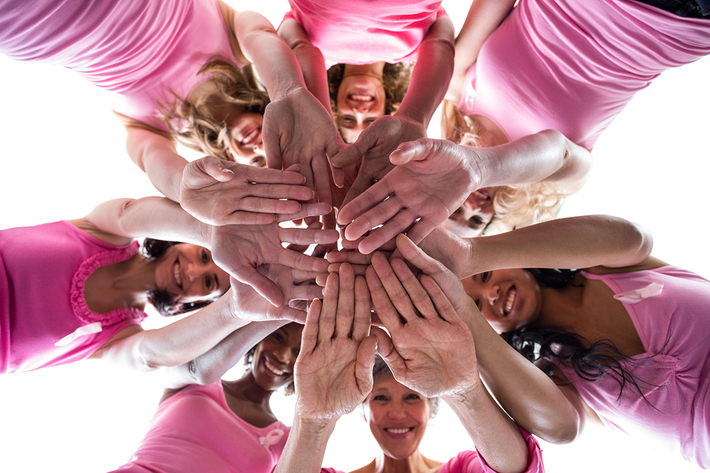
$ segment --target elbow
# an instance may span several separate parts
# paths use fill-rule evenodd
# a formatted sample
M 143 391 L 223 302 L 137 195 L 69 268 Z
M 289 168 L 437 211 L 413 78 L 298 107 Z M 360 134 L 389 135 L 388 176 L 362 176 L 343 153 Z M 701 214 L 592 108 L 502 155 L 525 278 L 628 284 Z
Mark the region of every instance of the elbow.
M 545 441 L 552 444 L 567 444 L 572 442 L 578 438 L 583 430 L 584 420 L 579 416 L 577 412 L 572 412 L 563 419 L 559 419 L 555 422 L 552 422 L 538 429 L 533 433 L 540 438 Z
M 607 218 L 611 220 L 615 227 L 613 237 L 619 244 L 618 254 L 613 262 L 613 267 L 629 266 L 640 263 L 645 260 L 650 256 L 653 246 L 653 238 L 649 231 L 642 226 L 621 218 L 608 216 Z M 610 263 L 606 266 L 612 266 Z
M 205 385 L 211 384 L 215 382 L 221 378 L 221 376 L 213 370 L 208 370 L 201 368 L 196 360 L 193 360 L 187 363 L 187 368 L 191 379 L 194 384 Z

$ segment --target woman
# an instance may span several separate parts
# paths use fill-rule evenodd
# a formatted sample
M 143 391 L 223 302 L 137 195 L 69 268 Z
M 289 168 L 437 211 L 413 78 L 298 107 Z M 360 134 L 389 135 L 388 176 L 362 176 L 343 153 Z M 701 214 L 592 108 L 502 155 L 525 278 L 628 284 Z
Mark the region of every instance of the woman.
M 182 364 L 207 351 L 234 330 L 252 320 L 271 316 L 249 310 L 231 288 L 229 274 L 217 266 L 209 249 L 192 244 L 147 241 L 145 255 L 138 253 L 139 244 L 133 238 L 147 234 L 173 240 L 180 239 L 212 247 L 226 267 L 238 269 L 238 273 L 259 272 L 248 263 L 266 250 L 273 255 L 258 264 L 273 287 L 265 292 L 284 290 L 286 301 L 311 298 L 321 293 L 313 284 L 295 285 L 314 277 L 324 261 L 282 248 L 282 240 L 308 245 L 322 235 L 328 243 L 337 238 L 337 232 L 301 229 L 269 235 L 261 231 L 270 226 L 217 228 L 202 224 L 167 199 L 147 198 L 136 201 L 124 199 L 102 204 L 85 218 L 2 231 L 0 286 L 2 293 L 2 352 L 1 372 L 21 372 L 92 358 L 111 359 L 139 369 L 149 370 Z M 216 303 L 162 329 L 143 331 L 140 326 L 146 304 L 151 303 L 166 316 L 191 311 L 219 299 Z M 287 305 L 286 314 L 293 318 L 301 317 L 302 312 Z
M 384 453 L 357 472 L 421 471 L 464 472 L 498 471 L 502 472 L 543 471 L 539 447 L 529 434 L 523 433 L 492 399 L 478 376 L 475 350 L 471 333 L 449 304 L 443 304 L 441 291 L 426 285 L 434 313 L 424 310 L 423 315 L 401 321 L 378 280 L 370 272 L 367 284 L 361 276 L 355 278 L 352 267 L 345 263 L 338 274 L 331 273 L 326 284 L 323 305 L 315 304 L 310 309 L 304 331 L 302 351 L 296 365 L 297 410 L 290 436 L 276 471 L 335 471 L 331 469 L 320 470 L 326 443 L 337 419 L 364 401 L 365 415 L 373 434 Z M 431 397 L 441 396 L 457 413 L 477 447 L 478 452 L 463 452 L 444 464 L 423 457 L 417 450 L 431 413 Z M 366 322 L 369 317 L 368 285 L 381 320 L 393 338 L 380 329 L 373 329 L 373 335 L 367 336 Z M 355 299 L 340 298 L 331 288 L 339 283 L 343 287 L 355 287 Z M 373 361 L 374 339 L 392 371 Z M 373 382 L 373 364 L 376 376 Z
M 268 223 L 274 221 L 274 214 L 296 212 L 298 203 L 286 199 L 310 199 L 313 191 L 301 186 L 305 179 L 292 173 L 254 169 L 245 164 L 227 163 L 214 158 L 204 158 L 189 164 L 177 154 L 172 137 L 176 133 L 207 154 L 248 162 L 257 155 L 269 150 L 289 166 L 297 160 L 308 161 L 303 169 L 308 187 L 313 188 L 312 160 L 316 154 L 320 163 L 326 150 L 335 155 L 335 130 L 326 112 L 306 90 L 298 65 L 289 48 L 278 38 L 269 22 L 259 15 L 251 12 L 238 13 L 216 0 L 184 0 L 168 5 L 151 0 L 106 3 L 93 1 L 34 2 L 29 4 L 7 0 L 0 4 L 0 51 L 15 59 L 40 61 L 64 66 L 80 73 L 104 92 L 114 111 L 120 115 L 127 126 L 127 150 L 134 162 L 145 171 L 157 189 L 204 221 L 211 223 Z M 261 73 L 273 103 L 265 110 L 269 98 L 257 86 L 254 77 L 239 70 L 251 61 Z M 265 191 L 252 187 L 252 183 L 281 184 Z M 220 197 L 226 200 L 216 207 L 211 199 Z M 169 127 L 163 114 L 176 103 L 176 108 L 167 114 Z M 266 123 L 262 131 L 262 116 L 265 112 Z M 300 120 L 293 119 L 297 109 Z
M 288 385 L 287 390 L 292 389 L 293 366 L 300 349 L 302 325 L 273 321 L 253 324 L 236 331 L 214 348 L 220 352 L 196 369 L 173 369 L 157 412 L 143 441 L 129 462 L 114 471 L 121 472 L 191 472 L 195 471 L 267 473 L 271 472 L 282 452 L 289 429 L 274 416 L 269 405 L 272 394 L 279 388 Z M 245 360 L 248 369 L 241 378 L 235 381 L 220 380 L 221 375 L 230 367 L 229 362 L 218 357 L 227 357 L 232 364 L 242 357 L 254 341 L 273 331 L 247 352 Z M 196 376 L 201 376 L 206 369 L 222 371 L 214 382 L 193 385 Z
M 450 264 L 456 275 L 463 278 L 463 288 L 492 326 L 523 354 L 542 368 L 556 381 L 578 412 L 578 419 L 599 418 L 605 425 L 657 446 L 674 451 L 703 468 L 710 467 L 710 420 L 706 409 L 709 391 L 707 361 L 709 354 L 707 305 L 710 300 L 710 282 L 693 273 L 669 265 L 649 256 L 652 238 L 642 229 L 624 220 L 600 216 L 563 219 L 543 223 L 496 236 L 468 240 L 467 258 L 447 249 L 448 244 L 439 244 L 428 250 L 446 264 Z M 508 269 L 508 268 L 587 268 L 580 271 Z M 518 407 L 501 401 L 505 409 L 518 420 Z M 539 429 L 534 421 L 523 425 L 534 434 Z M 416 251 L 407 247 L 405 257 Z
M 513 9 L 514 1 L 474 2 L 456 44 L 456 64 L 443 115 L 444 137 L 464 145 L 497 146 L 551 129 L 557 130 L 564 139 L 553 140 L 547 152 L 561 154 L 573 143 L 587 162 L 594 142 L 638 91 L 646 87 L 664 70 L 686 64 L 710 53 L 710 23 L 705 19 L 684 17 L 634 0 L 605 0 L 586 3 L 583 9 L 566 0 L 523 1 Z M 560 182 L 558 175 L 541 173 L 533 179 L 502 180 L 479 187 L 497 187 L 496 191 L 488 193 L 495 204 L 499 230 L 512 229 L 555 214 L 560 202 L 559 196 L 575 193 L 583 184 L 590 166 L 586 165 L 571 182 Z M 446 197 L 447 208 L 425 208 L 403 199 L 402 207 L 409 210 L 412 219 L 442 222 L 472 194 L 466 189 L 456 193 L 445 190 L 436 194 Z M 392 158 L 394 163 L 403 164 L 412 159 L 424 161 L 418 169 L 409 169 L 416 176 L 409 182 L 418 183 L 418 176 L 437 164 L 423 166 L 441 145 L 431 142 L 405 157 Z M 402 184 L 401 176 L 392 176 L 390 185 L 399 193 L 415 194 L 426 191 L 423 184 Z M 368 202 L 368 206 L 347 211 L 338 223 L 347 224 L 375 204 Z M 542 183 L 558 186 L 544 191 L 524 186 L 513 188 L 499 186 Z M 410 224 L 408 219 L 386 235 L 391 238 Z M 373 222 L 368 230 L 390 219 L 391 212 L 387 217 Z M 347 238 L 356 240 L 364 231 L 359 228 Z
M 400 143 L 426 136 L 426 128 L 433 113 L 443 98 L 453 62 L 453 25 L 438 2 L 409 2 L 400 0 L 395 2 L 365 2 L 354 0 L 336 3 L 320 1 L 293 0 L 289 2 L 292 8 L 279 28 L 279 33 L 297 56 L 309 89 L 325 107 L 330 108 L 332 98 L 335 105 L 336 122 L 343 138 L 355 146 L 345 147 L 341 143 L 341 153 L 332 162 L 334 168 L 348 168 L 349 184 L 354 181 L 345 202 L 372 185 L 373 179 L 381 179 L 392 167 L 386 158 Z M 390 63 L 415 61 L 410 80 Z M 325 62 L 338 65 L 328 77 L 340 81 L 339 85 L 328 84 Z M 337 185 L 343 187 L 342 172 L 335 172 L 334 178 Z M 400 104 L 392 103 L 407 90 Z M 393 85 L 394 79 L 400 82 L 399 87 Z M 392 116 L 381 116 L 394 111 Z

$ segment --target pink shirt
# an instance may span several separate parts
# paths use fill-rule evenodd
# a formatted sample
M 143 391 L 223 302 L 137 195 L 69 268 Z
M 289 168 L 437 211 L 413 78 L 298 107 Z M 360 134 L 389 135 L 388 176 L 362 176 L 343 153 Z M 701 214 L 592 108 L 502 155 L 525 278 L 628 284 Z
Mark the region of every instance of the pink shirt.
M 440 0 L 288 0 L 292 10 L 285 17 L 295 19 L 304 29 L 312 43 L 320 49 L 328 63 L 365 64 L 381 61 L 392 63 L 416 60 L 417 49 L 431 26 L 444 11 Z
M 458 454 L 442 465 L 437 473 L 496 473 L 496 471 L 489 467 L 485 461 L 477 451 L 463 451 Z M 526 468 L 522 473 L 544 473 L 544 465 L 542 461 L 542 452 L 539 445 L 533 436 L 520 427 L 521 433 L 527 442 L 528 448 L 528 464 Z M 323 468 L 320 473 L 344 473 L 331 468 Z
M 646 353 L 632 357 L 637 363 L 623 362 L 625 368 L 640 380 L 652 384 L 643 392 L 651 405 L 647 403 L 629 386 L 618 400 L 619 384 L 607 376 L 597 383 L 579 379 L 572 369 L 558 365 L 586 402 L 599 416 L 607 426 L 660 448 L 678 452 L 687 460 L 710 469 L 710 281 L 691 272 L 668 265 L 657 269 L 619 274 L 595 275 L 583 272 L 585 278 L 601 280 L 612 290 L 627 310 L 643 344 Z
M 196 74 L 209 59 L 218 56 L 240 66 L 231 49 L 228 33 L 216 0 L 142 0 L 120 1 L 92 0 L 5 0 L 0 5 L 0 52 L 19 60 L 36 61 L 63 66 L 80 74 L 103 91 L 114 111 L 161 129 L 166 129 L 157 103 L 169 106 L 174 102 L 173 92 L 183 99 L 187 98 L 195 86 L 210 77 Z
M 137 309 L 122 309 L 103 314 L 92 312 L 88 307 L 84 298 L 84 283 L 97 267 L 126 260 L 135 254 L 139 246 L 137 242 L 125 247 L 118 247 L 101 241 L 65 221 L 30 227 L 14 228 L 0 231 L 0 373 L 22 372 L 79 361 L 89 356 L 122 329 L 140 322 L 147 314 Z M 54 344 L 86 328 L 93 329 L 63 345 Z
M 257 428 L 240 419 L 227 405 L 222 386 L 220 381 L 206 386 L 190 385 L 161 403 L 145 437 L 129 463 L 119 468 L 114 472 L 189 473 L 270 473 L 281 456 L 290 428 L 278 421 L 264 428 Z
M 591 149 L 597 139 L 638 91 L 646 87 L 664 70 L 692 62 L 710 53 L 710 21 L 681 17 L 632 0 L 522 0 L 484 44 L 477 61 L 468 72 L 459 108 L 468 115 L 480 114 L 492 118 L 511 140 L 547 129 L 556 129 L 581 146 Z

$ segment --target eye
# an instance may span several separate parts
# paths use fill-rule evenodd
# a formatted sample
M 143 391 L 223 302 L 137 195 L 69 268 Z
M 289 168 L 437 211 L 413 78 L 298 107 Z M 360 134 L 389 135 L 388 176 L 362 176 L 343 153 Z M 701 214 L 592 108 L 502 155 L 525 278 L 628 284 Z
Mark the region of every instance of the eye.
M 468 226 L 472 228 L 477 229 L 481 227 L 485 224 L 484 220 L 478 216 L 472 216 L 468 221 Z
M 405 400 L 410 401 L 418 401 L 422 399 L 421 396 L 415 393 L 411 393 L 405 396 Z
M 202 249 L 201 253 L 201 257 L 203 264 L 207 264 L 210 260 L 210 256 L 209 255 L 205 249 Z
M 481 277 L 481 281 L 484 283 L 488 282 L 488 281 L 490 278 L 490 271 L 485 271 L 487 272 L 482 273 Z
M 215 284 L 211 276 L 206 276 L 205 279 L 205 286 L 208 292 L 211 292 L 213 289 Z
M 280 342 L 285 342 L 285 338 L 282 334 L 278 332 L 274 332 L 272 335 L 272 337 L 276 340 Z
M 372 399 L 372 401 L 376 401 L 385 402 L 388 400 L 387 396 L 386 396 L 382 394 L 377 394 L 379 395 L 375 395 Z

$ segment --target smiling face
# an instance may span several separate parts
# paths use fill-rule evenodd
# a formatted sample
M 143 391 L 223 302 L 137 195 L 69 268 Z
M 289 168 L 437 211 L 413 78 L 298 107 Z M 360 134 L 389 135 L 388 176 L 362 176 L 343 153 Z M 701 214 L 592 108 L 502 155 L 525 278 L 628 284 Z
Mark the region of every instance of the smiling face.
M 336 103 L 337 109 L 337 115 L 336 119 L 338 127 L 346 143 L 352 143 L 356 141 L 362 131 L 378 118 L 384 114 L 385 108 L 385 94 L 382 82 L 382 78 L 367 74 L 344 76 L 338 90 Z
M 508 332 L 534 322 L 539 317 L 542 310 L 543 300 L 542 291 L 540 286 L 531 273 L 522 269 L 508 269 L 485 272 L 475 275 L 462 281 L 465 291 L 475 302 L 484 317 L 498 333 Z
M 293 370 L 296 359 L 300 351 L 302 324 L 292 323 L 280 328 L 260 342 L 257 346 L 253 355 L 251 366 L 251 372 L 257 385 L 267 391 L 273 391 L 293 381 Z
M 431 417 L 431 405 L 427 398 L 399 383 L 391 375 L 375 380 L 373 388 L 363 405 L 366 419 L 369 424 L 371 432 L 385 455 L 395 459 L 405 459 L 416 452 L 426 430 L 428 422 Z
M 230 286 L 228 274 L 216 265 L 212 259 L 210 251 L 200 246 L 181 243 L 169 247 L 160 258 L 155 267 L 155 279 L 157 288 L 165 291 L 175 298 L 175 303 L 182 304 L 201 301 L 214 300 L 223 294 Z
M 463 238 L 472 238 L 480 235 L 493 218 L 495 214 L 495 209 L 493 205 L 493 199 L 495 196 L 496 188 L 484 188 L 473 192 L 467 199 L 442 225 L 449 230 Z
M 230 124 L 229 135 L 230 140 L 228 150 L 230 155 L 236 162 L 263 167 L 265 164 L 265 156 L 263 148 L 262 133 L 263 116 L 256 113 L 242 113 Z

